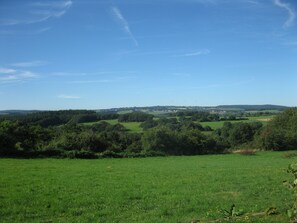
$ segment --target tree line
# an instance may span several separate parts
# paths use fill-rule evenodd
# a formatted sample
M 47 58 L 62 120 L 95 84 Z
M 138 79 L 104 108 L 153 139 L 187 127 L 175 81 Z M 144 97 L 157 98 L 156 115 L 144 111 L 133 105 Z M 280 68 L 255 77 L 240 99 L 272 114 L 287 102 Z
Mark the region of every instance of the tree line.
M 211 128 L 204 127 L 192 120 L 172 117 L 156 119 L 151 115 L 143 113 L 132 113 L 120 115 L 115 113 L 107 114 L 102 114 L 91 111 L 66 111 L 33 113 L 25 116 L 15 117 L 2 117 L 0 121 L 0 156 L 36 157 L 58 157 L 81 158 L 116 157 L 140 157 L 160 155 L 192 155 L 224 153 L 227 149 L 254 148 L 265 150 L 292 150 L 297 148 L 297 109 L 293 108 L 280 113 L 265 126 L 259 122 L 238 122 L 234 123 L 225 122 L 222 128 L 209 132 Z M 131 133 L 121 124 L 112 125 L 104 121 L 98 122 L 92 125 L 82 125 L 81 122 L 107 119 L 117 119 L 123 122 L 132 120 L 142 122 L 143 133 Z M 48 121 L 57 119 L 61 121 Z M 208 131 L 207 135 L 204 131 Z

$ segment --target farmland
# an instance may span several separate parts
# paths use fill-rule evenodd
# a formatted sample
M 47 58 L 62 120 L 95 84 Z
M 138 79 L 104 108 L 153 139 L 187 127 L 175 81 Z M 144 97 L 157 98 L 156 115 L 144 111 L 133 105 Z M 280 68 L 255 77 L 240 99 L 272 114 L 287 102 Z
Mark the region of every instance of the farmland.
M 249 119 L 246 120 L 230 121 L 232 123 L 242 122 L 246 122 L 246 123 L 259 121 L 260 122 L 264 125 L 265 125 L 274 117 L 276 116 L 272 115 L 269 115 L 267 116 L 252 116 L 247 118 Z M 205 126 L 209 126 L 213 129 L 215 130 L 219 128 L 223 127 L 224 123 L 224 121 L 215 121 L 211 122 L 200 122 L 201 125 L 205 127 Z
M 102 120 L 105 121 L 112 125 L 119 124 L 123 125 L 129 132 L 134 133 L 139 133 L 143 132 L 143 130 L 140 126 L 141 123 L 137 122 L 120 122 L 116 119 L 112 119 L 114 120 Z M 264 125 L 274 117 L 276 116 L 274 115 L 267 115 L 265 116 L 252 116 L 247 118 L 247 120 L 229 121 L 232 123 L 243 122 L 247 122 L 247 123 L 251 122 L 255 122 L 258 121 L 264 124 Z M 209 126 L 214 130 L 215 130 L 222 127 L 225 121 L 213 121 L 211 122 L 196 122 L 199 123 L 204 127 L 207 126 Z M 100 122 L 92 122 L 84 123 L 84 125 L 93 125 L 103 121 L 98 121 Z M 155 118 L 155 120 L 158 120 L 158 118 Z
M 292 204 L 294 200 L 293 194 L 282 185 L 282 181 L 290 177 L 284 170 L 288 164 L 294 162 L 297 158 L 284 158 L 285 152 L 259 152 L 254 156 L 245 156 L 236 154 L 226 155 L 217 155 L 147 158 L 125 159 L 76 160 L 64 159 L 0 159 L 0 172 L 0 213 L 2 222 L 161 222 L 189 222 L 199 219 L 221 219 L 225 216 L 219 211 L 223 209 L 229 209 L 233 203 L 238 210 L 242 209 L 244 213 L 253 213 L 265 211 L 269 207 L 277 208 L 279 215 L 258 218 L 254 217 L 245 217 L 244 222 L 287 222 L 286 211 Z

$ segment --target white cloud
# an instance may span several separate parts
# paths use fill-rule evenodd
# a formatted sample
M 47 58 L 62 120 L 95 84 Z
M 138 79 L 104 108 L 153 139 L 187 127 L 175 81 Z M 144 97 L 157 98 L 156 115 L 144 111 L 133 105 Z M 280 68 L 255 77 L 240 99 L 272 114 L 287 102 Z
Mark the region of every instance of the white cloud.
M 52 8 L 60 8 L 62 9 L 67 8 L 71 6 L 73 4 L 71 0 L 68 0 L 64 1 L 55 1 L 39 2 L 34 2 L 30 4 L 33 6 L 41 7 Z
M 82 97 L 78 96 L 70 95 L 60 94 L 62 95 L 58 95 L 57 97 L 63 99 L 79 99 Z
M 18 73 L 18 76 L 24 78 L 37 78 L 38 76 L 38 75 L 30 71 L 22 71 Z
M 18 67 L 31 67 L 42 66 L 47 64 L 47 62 L 38 60 L 34 61 L 20 62 L 11 64 L 11 66 Z
M 0 21 L 0 25 L 10 26 L 17 25 L 25 25 L 43 22 L 48 20 L 49 19 L 54 18 L 58 18 L 64 15 L 71 6 L 73 4 L 71 0 L 60 0 L 56 1 L 34 2 L 28 5 L 22 5 L 22 11 L 23 11 L 20 17 L 19 18 L 15 18 L 1 19 Z
M 12 81 L 13 80 L 17 80 L 17 78 L 18 80 L 17 75 L 5 75 L 7 76 L 0 77 L 0 83 L 3 82 Z
M 289 27 L 293 25 L 296 17 L 296 13 L 289 3 L 285 3 L 280 0 L 274 0 L 274 4 L 279 7 L 285 9 L 288 13 L 288 18 L 284 24 L 284 28 L 285 28 Z
M 16 71 L 16 70 L 8 68 L 0 68 L 0 74 L 6 74 L 15 73 Z
M 0 84 L 10 83 L 14 83 L 19 82 L 30 80 L 39 77 L 36 73 L 30 71 L 18 70 L 7 68 L 0 68 L 0 74 L 2 74 L 0 77 Z
M 203 50 L 200 50 L 188 53 L 176 55 L 173 56 L 175 57 L 191 57 L 196 56 L 205 55 L 210 53 L 210 50 L 206 49 L 201 49 Z
M 113 16 L 118 20 L 120 24 L 124 31 L 128 34 L 130 38 L 134 43 L 137 47 L 139 45 L 138 42 L 134 36 L 130 28 L 129 24 L 122 14 L 118 7 L 113 7 L 111 8 Z

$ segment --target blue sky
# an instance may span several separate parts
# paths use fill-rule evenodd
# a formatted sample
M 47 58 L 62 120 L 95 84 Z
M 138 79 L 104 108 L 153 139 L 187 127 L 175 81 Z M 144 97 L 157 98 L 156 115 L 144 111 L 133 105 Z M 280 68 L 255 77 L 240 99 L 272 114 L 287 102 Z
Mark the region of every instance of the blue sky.
M 297 106 L 297 17 L 297 0 L 291 0 L 120 0 L 1 0 L 0 5 L 0 109 L 91 109 L 132 106 L 169 105 L 193 105 L 202 106 L 228 104 L 275 104 Z

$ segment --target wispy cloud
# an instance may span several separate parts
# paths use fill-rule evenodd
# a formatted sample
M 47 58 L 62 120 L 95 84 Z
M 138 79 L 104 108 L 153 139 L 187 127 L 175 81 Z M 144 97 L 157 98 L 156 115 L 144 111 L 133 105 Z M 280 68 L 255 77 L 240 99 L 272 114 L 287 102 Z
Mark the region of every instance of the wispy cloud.
M 119 8 L 115 6 L 111 8 L 112 12 L 112 14 L 118 21 L 124 31 L 128 34 L 130 38 L 134 43 L 137 47 L 139 45 L 137 40 L 136 39 L 131 30 L 129 24 L 122 14 Z
M 68 95 L 62 94 L 57 96 L 57 97 L 61 99 L 79 99 L 82 97 L 74 95 Z
M 274 4 L 279 7 L 285 9 L 288 13 L 288 18 L 282 27 L 287 28 L 293 25 L 296 17 L 296 13 L 295 11 L 289 3 L 285 3 L 280 0 L 274 0 Z
M 75 84 L 88 84 L 105 83 L 113 83 L 123 81 L 129 79 L 133 79 L 137 77 L 135 76 L 120 76 L 115 78 L 109 79 L 101 79 L 85 80 L 77 80 L 68 82 L 68 83 Z
M 16 67 L 33 67 L 42 66 L 48 64 L 47 62 L 38 60 L 33 61 L 21 62 L 11 64 L 11 66 Z
M 43 22 L 48 20 L 49 19 L 54 18 L 58 18 L 64 15 L 71 6 L 73 4 L 71 0 L 61 0 L 57 1 L 34 2 L 30 4 L 22 5 L 22 13 L 21 13 L 23 18 L 9 18 L 1 19 L 0 21 L 0 25 L 10 26 L 17 25 L 25 25 Z
M 172 56 L 174 57 L 192 57 L 197 56 L 206 55 L 210 53 L 210 50 L 208 49 L 204 49 L 196 51 L 183 54 L 175 55 Z
M 208 49 L 204 49 L 193 51 L 195 50 L 178 49 L 180 50 L 165 50 L 147 51 L 133 50 L 121 51 L 117 53 L 116 54 L 116 55 L 121 56 L 129 56 L 127 55 L 134 56 L 141 56 L 160 55 L 166 55 L 170 57 L 187 57 L 205 55 L 210 53 L 212 52 Z
M 31 32 L 30 34 L 40 34 L 48 31 L 51 30 L 51 27 L 44 27 L 46 28 L 42 28 Z
M 58 8 L 63 9 L 68 8 L 72 5 L 72 1 L 70 0 L 66 0 L 64 1 L 56 1 L 34 2 L 30 4 L 33 6 L 41 7 L 52 8 Z
M 0 68 L 0 84 L 11 83 L 22 82 L 39 77 L 40 76 L 35 73 L 30 71 L 17 70 L 8 68 Z
M 7 74 L 14 73 L 17 71 L 15 69 L 5 68 L 0 68 L 0 74 Z
M 68 77 L 77 76 L 86 76 L 89 74 L 85 73 L 78 73 L 64 72 L 55 72 L 51 73 L 51 75 L 56 76 L 70 76 Z

